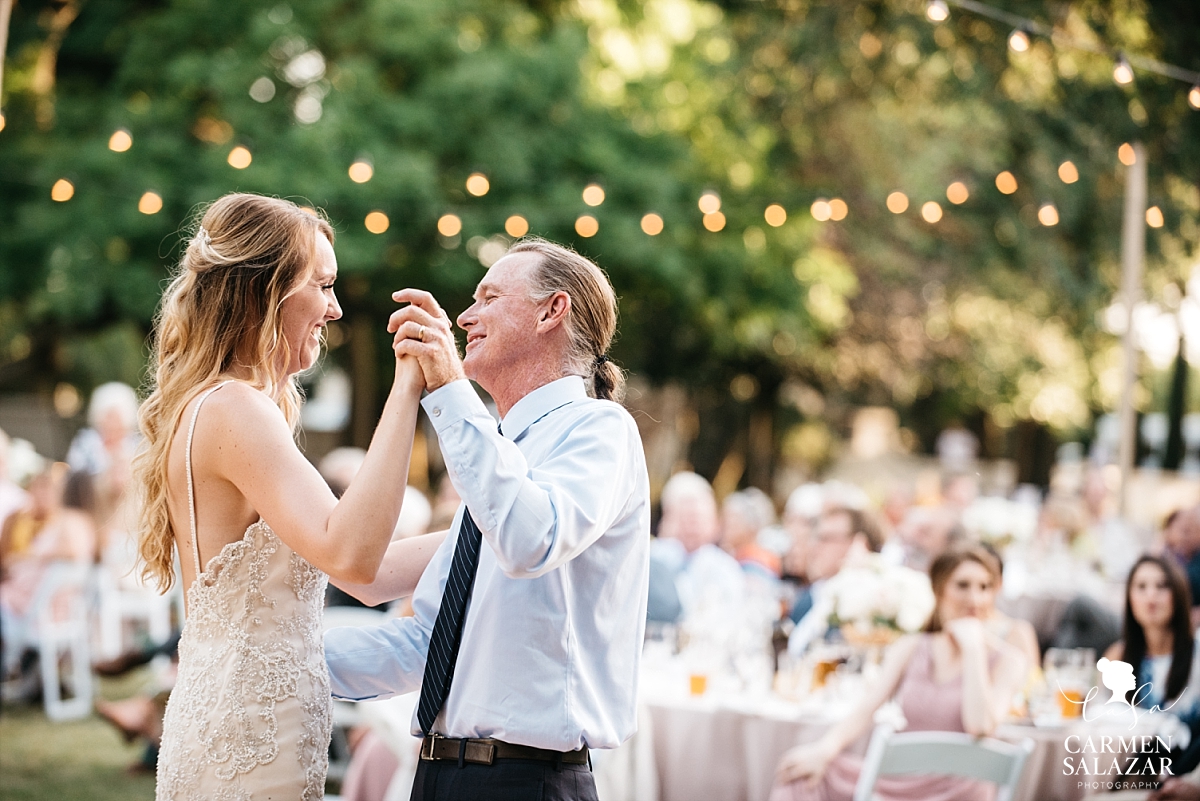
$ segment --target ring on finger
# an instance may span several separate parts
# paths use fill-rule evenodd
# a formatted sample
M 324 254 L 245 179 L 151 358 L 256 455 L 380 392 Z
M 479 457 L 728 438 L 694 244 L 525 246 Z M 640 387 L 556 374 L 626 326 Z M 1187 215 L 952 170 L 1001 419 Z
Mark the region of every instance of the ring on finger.
M 422 325 L 419 328 L 418 335 L 417 337 L 419 341 L 424 342 L 425 338 L 426 326 Z

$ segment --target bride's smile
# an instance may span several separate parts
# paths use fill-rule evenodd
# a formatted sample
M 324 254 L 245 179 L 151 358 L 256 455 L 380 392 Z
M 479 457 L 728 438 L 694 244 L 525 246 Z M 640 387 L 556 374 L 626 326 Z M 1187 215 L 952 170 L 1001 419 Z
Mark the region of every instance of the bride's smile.
M 324 237 L 318 236 L 312 268 L 308 276 L 295 291 L 284 300 L 281 310 L 284 337 L 289 347 L 290 361 L 286 372 L 290 375 L 308 369 L 315 363 L 320 351 L 321 334 L 328 322 L 339 319 L 343 314 L 333 289 L 337 274 L 337 261 L 331 244 Z

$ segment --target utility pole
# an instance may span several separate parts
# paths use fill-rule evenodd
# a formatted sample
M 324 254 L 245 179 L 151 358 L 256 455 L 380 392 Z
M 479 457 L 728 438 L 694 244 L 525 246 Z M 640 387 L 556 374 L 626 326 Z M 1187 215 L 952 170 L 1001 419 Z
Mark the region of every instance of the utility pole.
M 1119 417 L 1120 433 L 1118 456 L 1121 480 L 1120 489 L 1120 515 L 1128 520 L 1130 488 L 1136 456 L 1136 412 L 1134 406 L 1134 390 L 1136 385 L 1138 356 L 1136 345 L 1133 316 L 1135 306 L 1141 301 L 1144 252 L 1147 172 L 1145 153 L 1141 142 L 1132 144 L 1135 160 L 1127 167 L 1122 235 L 1122 302 L 1126 311 L 1126 326 L 1123 343 L 1123 378 Z

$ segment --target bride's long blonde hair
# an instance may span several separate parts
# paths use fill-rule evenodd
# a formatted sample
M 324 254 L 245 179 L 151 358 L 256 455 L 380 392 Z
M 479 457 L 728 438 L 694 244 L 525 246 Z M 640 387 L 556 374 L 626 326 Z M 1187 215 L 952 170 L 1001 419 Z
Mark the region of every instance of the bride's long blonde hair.
M 288 201 L 241 192 L 221 197 L 204 210 L 199 224 L 164 295 L 155 323 L 152 349 L 153 389 L 139 411 L 139 422 L 146 446 L 134 462 L 135 479 L 140 486 L 139 552 L 143 563 L 142 576 L 165 591 L 173 585 L 175 533 L 168 507 L 167 472 L 169 449 L 183 410 L 194 397 L 234 365 L 249 371 L 247 382 L 274 398 L 293 428 L 299 421 L 300 395 L 296 377 L 286 374 L 291 354 L 282 330 L 281 305 L 309 275 L 319 234 L 333 243 L 334 233 L 328 221 Z

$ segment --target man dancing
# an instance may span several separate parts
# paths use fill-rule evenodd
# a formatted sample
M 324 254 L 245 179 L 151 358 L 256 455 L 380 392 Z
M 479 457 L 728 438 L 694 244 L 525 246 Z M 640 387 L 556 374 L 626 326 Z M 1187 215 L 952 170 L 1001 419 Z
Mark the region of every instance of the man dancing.
M 334 696 L 358 701 L 421 689 L 412 731 L 424 737 L 412 798 L 433 801 L 482 798 L 596 799 L 588 748 L 615 748 L 635 731 L 637 678 L 647 601 L 650 502 L 644 454 L 634 421 L 619 403 L 624 377 L 606 355 L 616 327 L 616 299 L 605 275 L 592 262 L 561 246 L 535 239 L 520 242 L 490 268 L 457 323 L 467 334 L 465 357 L 460 360 L 449 319 L 428 293 L 408 288 L 393 298 L 411 304 L 391 315 L 396 350 L 419 358 L 429 392 L 422 404 L 436 430 L 450 479 L 464 501 L 446 538 L 419 582 L 412 602 L 415 616 L 368 628 L 330 630 L 324 642 Z M 499 429 L 466 378 L 474 379 L 495 401 L 502 420 Z

